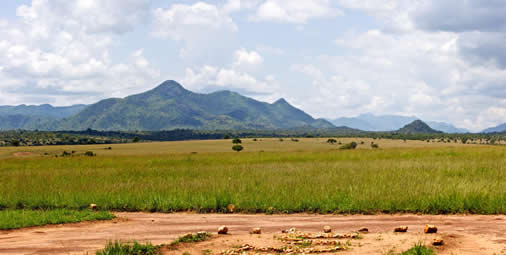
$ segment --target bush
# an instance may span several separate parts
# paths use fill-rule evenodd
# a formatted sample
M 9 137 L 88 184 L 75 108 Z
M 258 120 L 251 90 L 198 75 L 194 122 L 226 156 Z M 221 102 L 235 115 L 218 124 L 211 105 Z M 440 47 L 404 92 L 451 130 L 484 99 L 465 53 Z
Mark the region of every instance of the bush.
M 340 149 L 344 150 L 349 149 L 355 149 L 357 147 L 357 143 L 355 142 L 350 142 L 352 143 L 345 144 L 340 147 Z
M 89 156 L 92 157 L 97 155 L 91 151 L 88 151 L 84 153 L 85 156 Z
M 232 148 L 234 151 L 239 152 L 243 150 L 244 149 L 243 146 L 239 145 L 234 145 Z
M 12 146 L 16 146 L 16 147 L 20 146 L 20 141 L 18 140 L 13 140 L 10 142 Z
M 133 138 L 133 142 L 136 143 L 140 141 L 140 138 L 136 136 L 136 137 Z
M 379 145 L 372 142 L 371 143 L 371 148 L 376 149 L 374 148 L 379 148 Z
M 329 139 L 328 138 L 327 143 L 333 144 L 337 142 L 337 140 L 335 139 L 331 139 L 333 138 Z
M 234 144 L 241 144 L 242 143 L 241 139 L 237 138 L 234 138 L 232 142 Z

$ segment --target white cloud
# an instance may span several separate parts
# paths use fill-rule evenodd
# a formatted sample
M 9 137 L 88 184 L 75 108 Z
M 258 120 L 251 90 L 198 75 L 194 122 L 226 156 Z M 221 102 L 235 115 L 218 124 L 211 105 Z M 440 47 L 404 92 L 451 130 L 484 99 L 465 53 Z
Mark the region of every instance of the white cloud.
M 491 116 L 487 110 L 490 106 L 496 109 L 506 109 L 506 102 L 496 99 L 505 97 L 506 74 L 503 70 L 488 66 L 475 66 L 461 57 L 457 44 L 459 35 L 451 32 L 441 32 L 435 33 L 419 31 L 398 34 L 392 33 L 385 33 L 379 30 L 371 30 L 363 33 L 351 34 L 336 40 L 337 46 L 347 55 L 329 56 L 321 56 L 311 63 L 295 66 L 295 71 L 308 75 L 312 82 L 312 87 L 306 89 L 307 93 L 299 96 L 298 101 L 302 102 L 303 108 L 316 115 L 329 117 L 352 116 L 367 112 L 386 114 L 416 115 L 424 119 L 451 122 L 459 126 L 477 131 L 483 129 L 493 122 L 484 120 L 481 116 Z M 490 121 L 495 118 L 487 117 Z
M 110 58 L 110 47 L 117 36 L 132 30 L 137 23 L 142 22 L 149 6 L 149 0 L 107 1 L 63 1 L 33 0 L 30 6 L 20 6 L 17 10 L 19 20 L 0 25 L 0 32 L 3 36 L 0 43 L 0 76 L 4 82 L 0 86 L 5 93 L 12 95 L 9 103 L 51 103 L 55 104 L 86 103 L 108 96 L 124 96 L 141 88 L 146 89 L 146 82 L 153 82 L 158 79 L 159 73 L 139 51 L 127 59 L 125 63 L 117 63 Z
M 260 0 L 227 0 L 227 1 L 223 7 L 223 10 L 226 12 L 234 12 L 257 7 L 258 3 L 259 5 Z
M 332 6 L 329 0 L 314 0 L 310 1 L 302 0 L 265 0 L 258 8 L 254 20 L 265 21 L 274 21 L 286 23 L 293 23 L 302 24 L 307 23 L 310 19 L 335 16 L 343 14 L 342 12 Z
M 183 42 L 183 46 L 180 50 L 179 55 L 184 59 L 190 60 L 194 61 L 199 58 L 209 58 L 210 55 L 217 54 L 224 49 L 233 36 L 238 30 L 237 26 L 234 22 L 229 13 L 232 10 L 226 10 L 224 6 L 220 6 L 202 2 L 198 2 L 192 5 L 180 4 L 175 4 L 166 9 L 158 8 L 152 11 L 153 20 L 152 25 L 152 33 L 155 37 L 169 39 Z
M 108 33 L 110 32 L 120 34 L 131 31 L 135 25 L 143 21 L 148 13 L 150 0 L 109 0 L 105 1 L 99 0 L 78 0 L 74 1 L 60 0 L 33 0 L 31 6 L 23 5 L 17 9 L 17 15 L 23 18 L 24 21 L 37 28 L 34 32 L 38 32 L 42 36 L 50 36 L 50 27 L 78 28 L 83 30 L 88 33 Z
M 264 60 L 263 58 L 258 52 L 254 51 L 249 51 L 243 48 L 235 51 L 235 60 L 234 64 L 235 66 L 244 67 L 254 67 L 262 64 Z
M 223 31 L 233 32 L 237 31 L 237 27 L 230 16 L 224 11 L 217 6 L 202 2 L 198 2 L 192 5 L 176 4 L 167 9 L 158 8 L 153 11 L 154 24 L 153 25 L 153 32 L 157 37 L 168 38 L 176 40 L 193 40 L 203 36 L 201 34 L 211 35 L 218 31 Z
M 239 71 L 231 68 L 216 67 L 207 65 L 203 65 L 200 69 L 195 70 L 191 68 L 186 68 L 185 75 L 181 80 L 184 85 L 194 90 L 199 90 L 206 89 L 207 86 L 216 86 L 224 88 L 239 89 L 247 92 L 262 93 L 273 93 L 278 87 L 278 85 L 272 76 L 268 76 L 264 79 L 260 80 L 248 73 Z

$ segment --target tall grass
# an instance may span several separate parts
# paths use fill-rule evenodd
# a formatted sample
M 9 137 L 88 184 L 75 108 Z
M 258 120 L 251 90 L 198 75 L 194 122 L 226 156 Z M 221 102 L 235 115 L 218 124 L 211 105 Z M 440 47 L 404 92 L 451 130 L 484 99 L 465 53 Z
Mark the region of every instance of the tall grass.
M 109 242 L 103 250 L 96 252 L 96 255 L 153 255 L 160 254 L 160 246 L 155 246 L 149 243 L 147 244 L 141 244 L 135 241 L 132 244 L 119 242 L 118 240 L 114 242 Z
M 14 229 L 31 226 L 41 226 L 49 224 L 74 223 L 76 222 L 96 220 L 109 220 L 115 217 L 108 212 L 98 211 L 100 212 L 91 211 L 87 210 L 79 211 L 64 209 L 48 210 L 50 211 L 42 210 L 12 210 L 0 210 L 0 230 L 5 230 Z
M 491 214 L 506 213 L 506 147 L 455 147 L 451 148 L 427 148 L 370 150 L 301 152 L 264 152 L 173 154 L 130 156 L 100 156 L 96 157 L 7 159 L 0 161 L 0 207 L 8 208 L 45 209 L 63 208 L 82 209 L 93 203 L 103 210 L 172 212 L 186 210 L 193 210 L 201 212 L 223 212 L 228 204 L 234 204 L 237 211 L 252 212 L 272 212 L 371 213 L 380 212 L 455 213 L 470 213 Z

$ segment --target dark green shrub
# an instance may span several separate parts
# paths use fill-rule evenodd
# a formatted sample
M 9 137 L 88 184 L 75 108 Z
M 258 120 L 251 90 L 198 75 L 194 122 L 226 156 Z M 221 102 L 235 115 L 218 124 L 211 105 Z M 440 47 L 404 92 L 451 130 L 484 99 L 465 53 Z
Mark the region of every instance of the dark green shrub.
M 344 150 L 351 149 L 355 149 L 357 147 L 357 143 L 355 142 L 350 142 L 352 143 L 345 144 L 340 147 L 340 149 Z
M 242 143 L 241 139 L 237 138 L 234 138 L 232 142 L 234 144 L 241 144 Z
M 234 145 L 232 148 L 234 151 L 239 152 L 243 150 L 244 149 L 243 146 L 239 145 Z
M 97 155 L 91 151 L 88 151 L 83 154 L 86 156 L 92 157 Z

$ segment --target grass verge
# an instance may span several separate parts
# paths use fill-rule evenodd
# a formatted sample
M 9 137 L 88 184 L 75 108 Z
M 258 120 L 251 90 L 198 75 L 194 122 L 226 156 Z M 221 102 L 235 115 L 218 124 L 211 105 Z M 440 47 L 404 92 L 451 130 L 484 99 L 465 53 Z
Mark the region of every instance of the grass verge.
M 153 255 L 160 254 L 160 250 L 161 246 L 156 246 L 149 243 L 145 244 L 141 244 L 136 241 L 132 243 L 124 243 L 117 241 L 113 242 L 109 242 L 103 250 L 96 252 L 96 255 Z
M 110 220 L 114 218 L 114 215 L 105 211 L 95 211 L 85 210 L 81 211 L 64 209 L 57 209 L 53 210 L 0 210 L 0 230 L 7 230 L 35 226 L 41 226 L 51 224 L 73 223 L 85 221 L 102 220 Z

